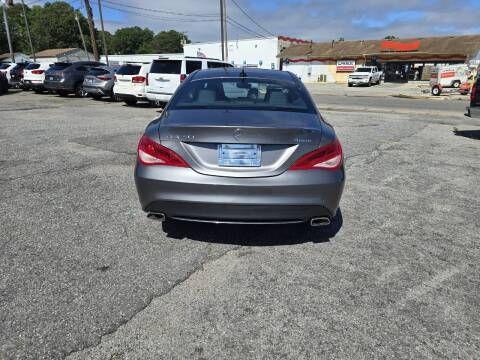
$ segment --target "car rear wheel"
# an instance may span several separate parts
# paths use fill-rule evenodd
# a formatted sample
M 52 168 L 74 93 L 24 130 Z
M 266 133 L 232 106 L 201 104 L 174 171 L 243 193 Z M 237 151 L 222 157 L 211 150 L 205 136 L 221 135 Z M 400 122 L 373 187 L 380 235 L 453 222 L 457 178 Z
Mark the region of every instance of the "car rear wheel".
M 439 86 L 437 85 L 436 85 L 432 87 L 431 91 L 432 95 L 437 96 L 439 96 L 441 94 L 441 90 Z
M 137 101 L 138 100 L 133 99 L 131 100 L 125 100 L 126 105 L 131 106 L 132 106 L 136 105 Z
M 88 93 L 86 92 L 81 84 L 80 84 L 76 86 L 75 91 L 75 96 L 81 98 L 88 96 Z
M 452 85 L 454 88 L 458 88 L 461 84 L 461 82 L 457 80 L 453 82 Z

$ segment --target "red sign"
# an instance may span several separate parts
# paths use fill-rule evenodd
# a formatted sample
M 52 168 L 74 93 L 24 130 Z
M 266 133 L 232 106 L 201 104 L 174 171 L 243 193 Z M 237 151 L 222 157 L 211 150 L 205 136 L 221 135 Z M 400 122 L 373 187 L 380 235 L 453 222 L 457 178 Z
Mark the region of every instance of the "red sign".
M 355 70 L 355 60 L 337 60 L 336 71 L 339 72 L 351 72 Z
M 381 47 L 382 51 L 395 51 L 402 52 L 415 51 L 419 49 L 420 45 L 420 40 L 416 40 L 409 42 L 403 42 L 392 40 L 383 40 L 381 43 Z

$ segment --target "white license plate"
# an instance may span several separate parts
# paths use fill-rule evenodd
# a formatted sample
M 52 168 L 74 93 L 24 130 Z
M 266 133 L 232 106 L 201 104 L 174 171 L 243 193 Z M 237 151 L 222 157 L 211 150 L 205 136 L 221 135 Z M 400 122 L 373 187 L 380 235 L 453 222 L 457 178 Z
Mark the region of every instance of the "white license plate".
M 253 144 L 218 144 L 218 162 L 219 166 L 232 167 L 257 167 L 261 166 L 261 145 Z

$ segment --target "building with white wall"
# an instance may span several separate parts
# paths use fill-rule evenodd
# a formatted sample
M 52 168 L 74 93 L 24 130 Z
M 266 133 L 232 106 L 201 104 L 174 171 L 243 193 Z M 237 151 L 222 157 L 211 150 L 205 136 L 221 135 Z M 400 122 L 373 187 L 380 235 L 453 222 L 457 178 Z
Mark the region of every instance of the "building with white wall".
M 126 63 L 132 62 L 136 62 L 143 63 L 150 62 L 161 57 L 174 56 L 183 55 L 181 54 L 126 54 L 124 55 L 108 55 L 110 65 L 122 65 Z M 103 54 L 100 58 L 100 61 L 106 63 L 106 58 Z
M 292 38 L 284 36 L 274 36 L 276 37 L 232 40 L 228 40 L 228 62 L 238 67 L 243 66 L 267 69 L 281 69 L 280 60 L 277 56 L 281 50 L 293 44 L 304 44 L 309 42 L 304 40 Z M 195 56 L 221 59 L 222 55 L 220 42 L 206 42 L 204 43 L 193 43 L 184 45 L 184 56 Z

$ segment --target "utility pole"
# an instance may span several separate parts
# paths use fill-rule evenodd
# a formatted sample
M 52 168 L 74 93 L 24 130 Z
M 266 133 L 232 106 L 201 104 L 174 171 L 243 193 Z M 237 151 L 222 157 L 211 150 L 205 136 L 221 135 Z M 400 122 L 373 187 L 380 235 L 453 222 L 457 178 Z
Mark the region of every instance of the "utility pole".
M 102 9 L 101 0 L 98 0 L 98 5 L 100 18 L 101 24 L 102 33 L 103 43 L 107 66 L 109 66 L 108 51 L 107 46 L 103 20 Z
M 7 11 L 7 3 L 10 3 L 7 1 L 5 1 L 3 7 L 3 13 L 5 28 L 7 36 L 8 43 L 9 47 L 10 55 L 12 62 L 15 62 L 15 58 L 12 45 L 9 28 L 8 22 Z
M 83 45 L 84 50 L 88 60 L 90 60 L 89 54 L 87 50 L 85 41 L 84 37 L 79 20 L 77 12 L 75 10 L 75 19 L 77 23 L 79 31 Z
M 23 13 L 24 18 L 25 22 L 26 29 L 29 42 L 31 51 L 33 58 L 34 62 L 36 62 L 36 55 L 34 50 L 30 32 L 29 25 L 26 13 L 25 8 L 24 0 L 21 0 Z
M 87 14 L 87 19 L 89 27 L 91 42 L 95 61 L 99 61 L 99 56 L 96 42 L 95 37 L 95 30 L 94 26 L 92 9 L 90 5 L 90 1 L 88 0 L 84 0 Z
M 220 22 L 221 40 L 221 44 L 222 60 L 225 61 L 225 52 L 224 25 L 224 0 L 220 0 Z
M 223 60 L 227 62 L 228 62 L 228 45 L 227 26 L 227 17 L 226 4 L 226 0 L 223 0 L 223 26 L 224 36 L 223 36 L 225 44 L 224 46 L 225 52 L 225 56 Z

